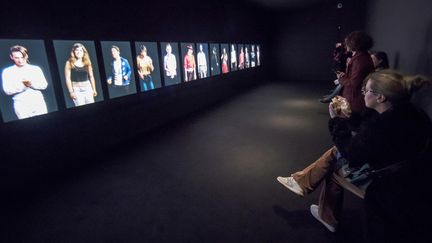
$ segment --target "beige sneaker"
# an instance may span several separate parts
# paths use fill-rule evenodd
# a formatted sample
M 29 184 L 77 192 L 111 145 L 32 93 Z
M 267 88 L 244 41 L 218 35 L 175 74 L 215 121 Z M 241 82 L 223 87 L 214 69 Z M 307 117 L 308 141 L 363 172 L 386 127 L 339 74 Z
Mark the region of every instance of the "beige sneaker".
M 294 179 L 291 175 L 290 177 L 277 177 L 277 180 L 283 185 L 290 190 L 298 195 L 303 197 L 305 194 L 304 192 L 299 185 Z
M 310 207 L 310 211 L 313 216 L 319 221 L 331 232 L 336 232 L 336 227 L 329 224 L 324 221 L 319 215 L 319 206 L 314 204 L 313 203 Z

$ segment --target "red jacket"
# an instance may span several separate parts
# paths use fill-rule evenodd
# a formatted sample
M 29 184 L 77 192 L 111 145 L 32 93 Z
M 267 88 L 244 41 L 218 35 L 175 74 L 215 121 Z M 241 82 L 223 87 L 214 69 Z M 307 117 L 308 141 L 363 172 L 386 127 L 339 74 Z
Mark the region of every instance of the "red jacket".
M 345 75 L 339 79 L 340 82 L 343 86 L 342 96 L 346 98 L 350 105 L 353 112 L 356 113 L 360 113 L 365 110 L 365 106 L 364 97 L 361 91 L 364 79 L 368 76 L 367 75 L 374 71 L 374 66 L 371 58 L 368 53 L 361 52 L 357 52 L 350 60 L 347 64 Z

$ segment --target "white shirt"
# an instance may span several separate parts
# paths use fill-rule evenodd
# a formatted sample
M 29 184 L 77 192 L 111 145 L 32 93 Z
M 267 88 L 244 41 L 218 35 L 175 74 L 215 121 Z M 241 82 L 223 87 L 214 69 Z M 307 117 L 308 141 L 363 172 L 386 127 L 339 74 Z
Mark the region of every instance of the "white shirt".
M 37 102 L 41 98 L 43 99 L 42 93 L 39 91 L 47 88 L 48 84 L 42 71 L 40 67 L 34 65 L 26 64 L 25 66 L 19 67 L 15 65 L 5 68 L 2 73 L 2 84 L 4 92 L 8 95 L 14 95 L 13 98 L 14 102 L 20 101 L 31 102 Z M 27 80 L 31 82 L 31 87 L 26 87 L 23 83 L 24 80 Z
M 207 62 L 204 52 L 200 51 L 197 55 L 197 60 L 198 66 L 203 66 L 207 67 Z
M 164 58 L 164 65 L 166 73 L 166 76 L 170 76 L 172 79 L 177 74 L 176 71 L 177 66 L 176 61 L 176 59 L 174 55 L 172 54 L 166 54 Z
M 121 60 L 115 60 L 113 63 L 114 71 L 115 75 L 114 76 L 114 85 L 118 86 L 122 86 L 123 84 L 122 69 Z
M 236 53 L 233 49 L 231 52 L 231 63 L 236 63 L 237 61 L 236 57 Z

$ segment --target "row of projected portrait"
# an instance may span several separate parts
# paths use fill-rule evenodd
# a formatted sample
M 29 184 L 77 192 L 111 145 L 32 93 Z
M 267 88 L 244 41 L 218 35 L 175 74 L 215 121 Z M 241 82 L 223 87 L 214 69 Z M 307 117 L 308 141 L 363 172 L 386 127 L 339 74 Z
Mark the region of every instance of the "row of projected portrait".
M 27 118 L 58 110 L 53 84 L 61 83 L 65 103 L 67 108 L 85 105 L 104 100 L 101 85 L 107 85 L 108 97 L 113 98 L 150 90 L 217 75 L 261 65 L 260 46 L 252 44 L 182 43 L 172 42 L 159 42 L 160 47 L 158 50 L 158 42 L 134 42 L 135 55 L 132 54 L 131 42 L 125 41 L 101 41 L 100 46 L 105 74 L 100 76 L 95 41 L 57 40 L 52 41 L 56 61 L 50 63 L 43 40 L 30 40 L 0 39 L 0 58 L 2 92 L 0 92 L 0 109 L 4 122 Z M 49 69 L 53 65 L 58 66 L 59 74 L 51 73 Z

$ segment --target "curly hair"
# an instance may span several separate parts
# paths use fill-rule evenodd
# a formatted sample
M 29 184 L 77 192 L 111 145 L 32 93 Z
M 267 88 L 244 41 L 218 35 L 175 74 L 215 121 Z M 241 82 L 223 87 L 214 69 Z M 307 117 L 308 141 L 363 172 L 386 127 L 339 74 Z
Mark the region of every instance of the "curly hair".
M 369 35 L 362 31 L 354 31 L 350 33 L 349 33 L 345 39 L 345 44 L 350 47 L 353 51 L 363 51 L 365 52 L 369 50 L 373 47 L 374 43 L 373 39 Z

